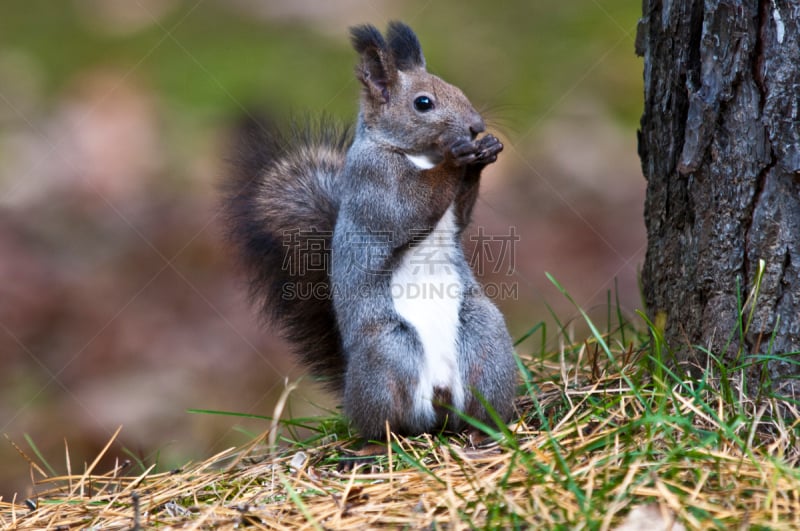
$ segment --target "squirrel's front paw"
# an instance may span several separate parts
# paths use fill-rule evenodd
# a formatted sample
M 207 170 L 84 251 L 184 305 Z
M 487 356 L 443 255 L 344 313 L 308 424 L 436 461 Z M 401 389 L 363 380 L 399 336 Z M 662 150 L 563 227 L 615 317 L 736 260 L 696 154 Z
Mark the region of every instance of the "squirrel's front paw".
M 490 134 L 487 134 L 478 141 L 477 161 L 485 164 L 494 163 L 497 159 L 497 155 L 505 148 L 498 138 Z
M 473 165 L 477 164 L 484 165 L 492 163 L 497 160 L 497 156 L 503 149 L 503 145 L 494 135 L 488 134 L 476 141 L 460 141 L 455 143 L 451 148 L 451 152 L 455 162 L 459 165 Z

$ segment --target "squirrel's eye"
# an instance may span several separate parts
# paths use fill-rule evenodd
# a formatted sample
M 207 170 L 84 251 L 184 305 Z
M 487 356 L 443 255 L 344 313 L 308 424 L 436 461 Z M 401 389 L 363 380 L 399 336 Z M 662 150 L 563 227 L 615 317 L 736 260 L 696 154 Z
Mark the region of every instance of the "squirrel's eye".
M 413 103 L 415 109 L 419 112 L 426 112 L 433 109 L 434 105 L 433 101 L 430 97 L 426 96 L 418 96 Z

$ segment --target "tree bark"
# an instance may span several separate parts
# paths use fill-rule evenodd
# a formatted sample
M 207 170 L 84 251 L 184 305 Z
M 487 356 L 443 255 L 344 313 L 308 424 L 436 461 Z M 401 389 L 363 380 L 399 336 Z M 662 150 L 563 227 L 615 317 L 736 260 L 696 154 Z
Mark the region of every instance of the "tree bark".
M 751 385 L 768 381 L 781 386 L 781 394 L 800 395 L 800 367 L 790 361 L 799 361 L 800 335 L 800 39 L 800 6 L 797 2 L 724 0 L 691 1 L 645 0 L 637 38 L 637 53 L 644 57 L 644 108 L 639 135 L 639 154 L 648 184 L 645 207 L 648 247 L 642 274 L 643 290 L 650 317 L 665 324 L 665 337 L 681 361 L 696 361 L 701 369 L 706 366 L 702 346 L 735 366 L 764 353 L 780 354 L 785 359 L 749 367 L 746 372 Z M 755 284 L 761 259 L 766 265 L 755 305 L 739 309 Z M 750 309 L 754 308 L 752 322 L 747 323 Z

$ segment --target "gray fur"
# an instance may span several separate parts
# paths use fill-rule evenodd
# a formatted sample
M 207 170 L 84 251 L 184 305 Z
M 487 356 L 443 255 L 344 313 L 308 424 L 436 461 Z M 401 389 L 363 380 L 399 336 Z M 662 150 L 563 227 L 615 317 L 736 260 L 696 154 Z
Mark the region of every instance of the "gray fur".
M 390 25 L 385 40 L 374 26 L 360 26 L 351 30 L 353 44 L 362 59 L 356 73 L 363 86 L 355 135 L 339 170 L 329 179 L 309 179 L 303 176 L 322 168 L 311 161 L 305 170 L 291 155 L 283 154 L 283 160 L 292 160 L 291 175 L 276 176 L 274 171 L 262 171 L 261 176 L 280 184 L 296 178 L 305 183 L 335 183 L 335 191 L 318 189 L 307 196 L 335 193 L 336 217 L 331 246 L 330 287 L 333 295 L 332 314 L 340 344 L 322 351 L 306 352 L 306 362 L 314 368 L 344 368 L 333 387 L 343 389 L 344 411 L 364 438 L 383 439 L 386 421 L 395 432 L 411 434 L 464 427 L 447 402 L 453 390 L 436 388 L 426 410 L 419 407 L 420 368 L 425 366 L 426 352 L 417 330 L 394 309 L 391 280 L 405 254 L 436 227 L 448 208 L 453 208 L 457 230 L 450 236 L 456 251 L 449 258 L 449 267 L 455 267 L 463 289 L 459 307 L 455 353 L 466 413 L 490 425 L 493 421 L 476 396 L 481 395 L 505 422 L 510 418 L 516 383 L 516 371 L 511 340 L 500 312 L 481 290 L 466 261 L 460 239 L 476 201 L 481 170 L 496 159 L 503 146 L 492 134 L 477 138 L 484 129 L 483 120 L 460 90 L 425 71 L 425 62 L 416 37 L 409 27 L 396 21 Z M 310 223 L 308 219 L 271 219 L 282 212 L 289 217 L 306 209 L 292 206 L 308 198 L 278 191 L 278 185 L 260 188 L 271 190 L 271 197 L 259 197 L 271 215 L 258 218 L 284 227 Z M 419 111 L 413 102 L 422 94 L 433 102 L 432 108 Z M 431 168 L 422 170 L 417 160 L 431 161 Z M 318 364 L 307 359 L 314 355 L 326 360 Z M 279 160 L 274 160 L 273 168 L 288 167 Z M 309 146 L 294 146 L 295 154 Z M 432 403 L 436 416 L 426 413 Z M 284 312 L 296 319 L 298 311 Z

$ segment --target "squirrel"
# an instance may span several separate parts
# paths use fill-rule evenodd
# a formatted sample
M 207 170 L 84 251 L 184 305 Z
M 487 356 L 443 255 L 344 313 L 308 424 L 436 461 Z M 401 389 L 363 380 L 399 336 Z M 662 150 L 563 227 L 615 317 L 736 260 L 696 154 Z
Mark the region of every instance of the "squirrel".
M 413 435 L 440 430 L 456 431 L 466 426 L 462 414 L 491 426 L 511 419 L 517 372 L 512 343 L 502 314 L 482 291 L 464 255 L 461 238 L 477 199 L 481 170 L 496 160 L 504 145 L 493 135 L 485 133 L 485 122 L 460 89 L 427 72 L 419 40 L 411 28 L 400 22 L 390 22 L 385 37 L 371 24 L 350 28 L 351 43 L 360 57 L 355 73 L 363 88 L 354 132 L 324 122 L 282 135 L 273 129 L 254 128 L 225 187 L 224 201 L 230 236 L 250 277 L 251 293 L 266 316 L 279 324 L 307 367 L 343 398 L 343 412 L 363 438 L 377 440 L 385 436 L 386 422 L 394 433 Z

